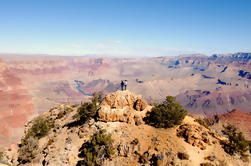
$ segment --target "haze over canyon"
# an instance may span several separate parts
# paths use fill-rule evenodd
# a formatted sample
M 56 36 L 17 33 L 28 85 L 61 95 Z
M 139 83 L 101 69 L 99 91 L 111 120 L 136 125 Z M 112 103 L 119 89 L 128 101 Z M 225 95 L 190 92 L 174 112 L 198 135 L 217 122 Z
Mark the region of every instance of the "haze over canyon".
M 94 92 L 101 91 L 106 94 L 120 89 L 120 81 L 125 79 L 128 80 L 128 89 L 138 94 L 141 94 L 148 103 L 154 103 L 162 100 L 169 95 L 176 96 L 178 101 L 188 110 L 190 114 L 203 117 L 210 117 L 214 115 L 221 115 L 229 113 L 234 109 L 240 110 L 237 124 L 242 121 L 250 122 L 251 106 L 251 53 L 236 53 L 225 55 L 217 54 L 210 56 L 200 55 L 183 55 L 175 57 L 133 58 L 107 58 L 48 56 L 38 56 L 1 54 L 0 67 L 0 93 L 1 99 L 0 103 L 1 107 L 0 112 L 0 148 L 14 144 L 19 140 L 22 134 L 25 123 L 34 116 L 42 113 L 59 104 L 72 104 L 87 101 Z M 251 138 L 251 129 L 246 124 L 242 125 L 244 133 L 247 137 Z M 232 116 L 224 116 L 225 121 Z M 247 114 L 242 118 L 242 113 Z

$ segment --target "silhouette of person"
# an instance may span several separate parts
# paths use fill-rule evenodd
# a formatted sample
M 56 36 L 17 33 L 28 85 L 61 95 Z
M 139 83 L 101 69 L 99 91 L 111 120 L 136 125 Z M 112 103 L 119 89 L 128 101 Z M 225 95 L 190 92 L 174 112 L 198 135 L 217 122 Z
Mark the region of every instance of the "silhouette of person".
M 124 88 L 124 81 L 122 79 L 121 84 L 121 89 L 123 92 Z
M 126 79 L 124 82 L 124 90 L 126 90 L 128 83 L 128 81 Z

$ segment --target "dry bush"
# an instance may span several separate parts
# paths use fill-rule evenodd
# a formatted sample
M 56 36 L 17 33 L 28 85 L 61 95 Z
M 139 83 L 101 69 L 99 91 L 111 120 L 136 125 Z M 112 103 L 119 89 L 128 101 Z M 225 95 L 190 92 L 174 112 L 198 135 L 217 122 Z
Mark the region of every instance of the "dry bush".
M 114 147 L 112 145 L 113 141 L 110 134 L 106 134 L 106 131 L 104 130 L 100 130 L 99 132 L 95 133 L 92 137 L 88 142 L 84 143 L 80 149 L 80 152 L 79 157 L 84 158 L 84 159 L 78 162 L 77 166 L 99 166 L 107 159 L 111 158 L 112 155 L 114 155 L 115 151 Z
M 19 164 L 24 164 L 29 163 L 36 157 L 38 153 L 37 148 L 38 150 L 38 139 L 33 137 L 28 137 L 30 138 L 24 139 L 22 140 L 21 143 L 20 147 L 18 151 L 18 160 Z
M 39 118 L 34 119 L 33 124 L 23 139 L 21 140 L 21 144 L 19 144 L 18 157 L 18 162 L 21 164 L 25 164 L 30 162 L 37 156 L 38 152 L 38 140 L 43 137 L 47 135 L 51 129 L 52 128 L 54 127 L 54 122 L 53 122 L 47 118 L 46 118 L 42 116 L 37 117 Z

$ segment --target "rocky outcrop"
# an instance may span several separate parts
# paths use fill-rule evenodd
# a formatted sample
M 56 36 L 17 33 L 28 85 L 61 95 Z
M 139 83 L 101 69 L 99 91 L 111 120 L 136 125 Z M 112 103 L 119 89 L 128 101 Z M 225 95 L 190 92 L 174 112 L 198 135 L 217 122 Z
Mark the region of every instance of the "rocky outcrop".
M 177 135 L 184 138 L 185 141 L 193 146 L 195 146 L 201 149 L 201 150 L 205 150 L 207 146 L 207 145 L 211 145 L 212 143 L 216 143 L 216 139 L 211 136 L 207 129 L 202 126 L 197 125 L 193 124 L 184 124 L 180 126 L 179 127 L 177 130 Z
M 5 152 L 6 156 L 4 162 L 14 166 L 73 166 L 86 159 L 81 155 L 84 145 L 92 140 L 94 135 L 100 131 L 104 131 L 108 135 L 109 133 L 111 139 L 110 146 L 114 148 L 114 152 L 110 158 L 104 158 L 104 145 L 97 145 L 96 142 L 106 142 L 108 137 L 100 136 L 94 141 L 89 146 L 101 149 L 97 155 L 90 152 L 90 157 L 93 155 L 98 158 L 102 158 L 102 166 L 139 166 L 143 165 L 148 166 L 162 166 L 171 165 L 180 166 L 184 165 L 191 166 L 199 165 L 202 163 L 208 163 L 220 166 L 219 162 L 224 161 L 224 165 L 248 166 L 248 164 L 225 153 L 221 146 L 215 137 L 211 134 L 209 130 L 194 121 L 194 117 L 186 116 L 182 122 L 181 125 L 166 129 L 163 128 L 159 129 L 143 123 L 142 119 L 147 111 L 150 111 L 151 107 L 145 103 L 141 97 L 128 91 L 118 91 L 107 95 L 101 104 L 98 113 L 99 118 L 93 117 L 83 123 L 79 124 L 76 115 L 78 115 L 78 108 L 82 105 L 60 105 L 39 116 L 54 122 L 54 126 L 49 131 L 46 135 L 40 138 L 34 138 L 34 142 L 28 142 L 28 144 L 19 146 L 19 150 L 15 151 L 11 150 Z M 36 120 L 32 120 L 26 126 L 25 135 L 31 129 Z M 28 159 L 22 163 L 19 159 L 22 155 Z M 22 146 L 27 146 L 24 150 L 20 150 Z M 35 148 L 26 145 L 31 145 L 33 143 Z M 176 137 L 177 134 L 183 138 Z
M 107 95 L 104 99 L 100 106 L 100 108 L 98 111 L 98 118 L 100 121 L 109 122 L 114 122 L 118 121 L 119 122 L 134 123 L 138 125 L 143 123 L 143 118 L 144 118 L 147 111 L 150 111 L 151 107 L 151 106 L 146 105 L 148 104 L 143 100 L 141 96 L 136 95 L 129 91 L 117 91 L 115 92 Z
M 138 111 L 143 111 L 147 106 L 146 102 L 145 102 L 141 99 L 137 99 L 134 104 L 134 109 Z
M 111 93 L 105 96 L 105 97 L 101 104 L 101 107 L 107 106 L 111 108 L 115 108 L 118 109 L 126 107 L 133 108 L 134 106 L 138 108 L 141 108 L 142 105 L 145 105 L 146 107 L 146 103 L 142 100 L 142 97 L 131 92 L 127 90 L 125 91 L 117 91 L 113 93 Z

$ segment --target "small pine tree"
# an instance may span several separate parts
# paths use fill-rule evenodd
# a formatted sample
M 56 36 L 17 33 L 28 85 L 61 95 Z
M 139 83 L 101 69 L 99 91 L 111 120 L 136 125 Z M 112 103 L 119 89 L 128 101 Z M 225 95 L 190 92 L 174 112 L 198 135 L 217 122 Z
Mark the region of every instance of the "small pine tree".
M 78 110 L 78 116 L 77 114 L 78 120 L 79 121 L 83 122 L 82 123 L 82 124 L 89 120 L 91 118 L 95 116 L 97 111 L 97 107 L 96 104 L 90 103 L 85 103 L 81 105 Z
M 92 102 L 87 102 L 81 105 L 78 109 L 78 114 L 76 116 L 78 120 L 79 123 L 82 124 L 83 124 L 90 119 L 95 117 L 96 114 L 100 104 L 102 102 L 103 98 L 103 93 L 101 92 L 98 92 L 94 93 L 92 98 L 91 101 Z
M 152 110 L 144 119 L 146 123 L 158 128 L 169 128 L 174 126 L 180 124 L 182 120 L 183 120 L 187 113 L 187 111 L 177 102 L 175 97 L 169 96 L 167 96 L 165 101 L 159 104 L 155 105 L 152 109 Z
M 41 138 L 47 135 L 50 130 L 50 129 L 54 127 L 54 122 L 50 120 L 49 119 L 42 116 L 40 116 L 36 118 L 33 122 L 33 124 L 30 129 L 29 129 L 27 134 L 26 137 L 32 137 L 40 139 Z
M 225 134 L 228 138 L 229 141 L 227 142 L 223 142 L 223 147 L 226 152 L 232 155 L 236 153 L 239 154 L 243 155 L 245 152 L 249 150 L 249 143 L 245 138 L 242 133 L 243 132 L 238 132 L 238 129 L 233 125 L 229 124 L 225 126 L 223 126 L 224 129 L 222 130 L 223 134 Z

